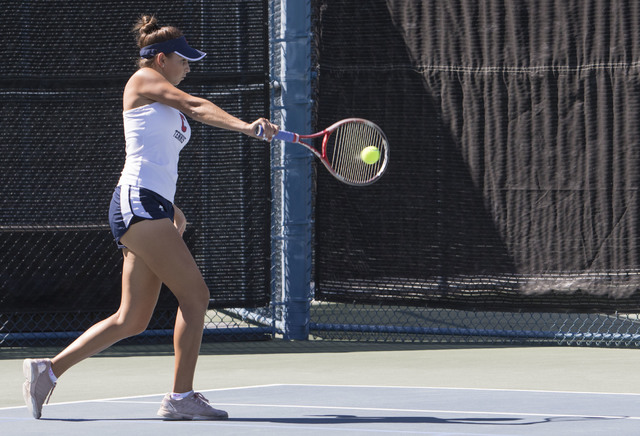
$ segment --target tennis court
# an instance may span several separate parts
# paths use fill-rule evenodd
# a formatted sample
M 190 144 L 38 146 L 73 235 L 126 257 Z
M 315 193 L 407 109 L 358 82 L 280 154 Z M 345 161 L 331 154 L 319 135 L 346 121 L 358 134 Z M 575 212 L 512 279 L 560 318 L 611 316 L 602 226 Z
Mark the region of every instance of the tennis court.
M 219 422 L 165 422 L 155 415 L 173 367 L 170 347 L 119 346 L 79 365 L 62 378 L 40 420 L 34 420 L 23 405 L 20 390 L 21 358 L 28 350 L 10 350 L 0 362 L 1 383 L 8 388 L 0 403 L 0 418 L 4 434 L 82 434 L 107 435 L 115 432 L 159 435 L 185 432 L 192 434 L 391 434 L 462 435 L 502 435 L 637 434 L 640 398 L 640 379 L 636 370 L 640 362 L 634 350 L 545 347 L 516 348 L 506 347 L 442 347 L 400 344 L 332 343 L 321 342 L 297 343 L 275 341 L 262 343 L 204 344 L 196 382 L 213 404 L 229 412 L 230 420 Z
M 640 11 L 634 2 L 589 0 L 466 1 L 336 0 L 241 0 L 56 2 L 0 0 L 5 3 L 0 89 L 2 206 L 0 210 L 0 381 L 0 433 L 9 435 L 218 434 L 636 435 L 640 426 L 640 166 L 638 159 L 640 104 Z M 170 345 L 178 303 L 165 287 L 147 331 L 71 368 L 59 381 L 40 421 L 30 418 L 21 396 L 23 358 L 53 356 L 94 323 L 112 314 L 120 304 L 122 256 L 114 245 L 105 213 L 124 160 L 122 92 L 140 53 L 128 31 L 141 13 L 156 13 L 163 24 L 178 25 L 191 43 L 208 53 L 181 85 L 182 91 L 208 99 L 244 121 L 266 116 L 286 130 L 307 135 L 354 116 L 378 125 L 385 134 L 384 175 L 369 187 L 344 184 L 304 148 L 278 139 L 269 145 L 255 138 L 193 122 L 193 137 L 180 156 L 180 180 L 175 196 L 189 223 L 184 238 L 211 292 L 195 386 L 231 417 L 223 422 L 165 422 L 156 416 L 161 397 L 171 389 L 174 360 Z

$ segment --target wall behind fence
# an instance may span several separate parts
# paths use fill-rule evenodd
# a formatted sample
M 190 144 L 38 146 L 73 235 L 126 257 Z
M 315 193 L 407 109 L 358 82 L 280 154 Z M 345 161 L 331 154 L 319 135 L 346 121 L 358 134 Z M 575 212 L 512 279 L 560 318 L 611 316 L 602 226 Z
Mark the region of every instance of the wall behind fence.
M 640 94 L 640 32 L 637 4 L 628 2 L 572 2 L 547 0 L 515 2 L 363 1 L 320 0 L 315 4 L 318 67 L 317 124 L 321 128 L 349 115 L 368 118 L 383 127 L 389 139 L 392 156 L 389 170 L 380 182 L 363 189 L 344 186 L 318 170 L 316 205 L 316 301 L 515 311 L 630 312 L 640 309 L 639 204 L 640 163 L 638 157 Z
M 124 162 L 124 138 L 122 122 L 122 91 L 129 76 L 136 70 L 137 49 L 131 27 L 141 13 L 155 13 L 162 24 L 177 25 L 192 44 L 209 54 L 203 61 L 191 65 L 192 71 L 181 87 L 188 92 L 210 99 L 232 114 L 249 121 L 268 114 L 268 44 L 266 24 L 266 1 L 243 2 L 228 0 L 204 1 L 144 1 L 58 2 L 38 1 L 0 1 L 2 47 L 0 69 L 0 146 L 2 150 L 0 181 L 3 190 L 0 207 L 0 332 L 81 330 L 119 305 L 121 256 L 112 240 L 107 221 L 108 204 Z M 241 134 L 228 132 L 192 122 L 192 139 L 182 153 L 176 203 L 183 209 L 190 224 L 185 237 L 211 289 L 212 307 L 256 307 L 270 304 L 270 184 L 268 147 Z M 159 303 L 159 310 L 175 311 L 175 300 L 165 288 Z M 172 328 L 172 317 L 156 316 L 152 328 Z

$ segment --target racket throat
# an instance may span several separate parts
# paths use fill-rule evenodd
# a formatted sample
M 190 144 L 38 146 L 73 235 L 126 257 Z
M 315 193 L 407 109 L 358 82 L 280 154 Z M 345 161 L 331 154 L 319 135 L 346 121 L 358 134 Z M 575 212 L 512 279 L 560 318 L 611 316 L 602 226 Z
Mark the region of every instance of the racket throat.
M 330 134 L 326 134 L 323 138 L 321 148 L 321 155 L 323 160 L 327 161 L 327 145 Z

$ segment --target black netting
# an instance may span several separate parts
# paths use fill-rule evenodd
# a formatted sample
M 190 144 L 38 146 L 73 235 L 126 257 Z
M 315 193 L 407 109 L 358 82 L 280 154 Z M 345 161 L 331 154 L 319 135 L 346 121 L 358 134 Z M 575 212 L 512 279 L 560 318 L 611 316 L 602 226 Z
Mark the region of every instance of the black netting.
M 4 43 L 0 49 L 0 146 L 2 150 L 0 177 L 3 193 L 0 203 L 0 310 L 4 333 L 26 325 L 27 331 L 38 331 L 39 318 L 48 320 L 42 330 L 56 330 L 55 320 L 68 320 L 70 312 L 87 321 L 73 327 L 80 330 L 95 317 L 80 315 L 85 312 L 106 313 L 119 307 L 121 256 L 112 239 L 107 220 L 110 199 L 124 162 L 124 138 L 122 120 L 122 91 L 129 76 L 136 70 L 137 49 L 131 28 L 141 13 L 156 13 L 161 23 L 179 26 L 191 44 L 209 54 L 203 61 L 191 64 L 192 72 L 180 88 L 211 100 L 229 112 L 248 121 L 268 114 L 268 69 L 266 27 L 266 1 L 144 1 L 59 2 L 41 1 L 0 1 L 0 35 Z M 180 157 L 180 174 L 176 200 L 190 223 L 184 236 L 210 287 L 213 307 L 262 307 L 269 303 L 270 216 L 269 151 L 265 144 L 192 121 L 192 138 Z M 159 311 L 176 308 L 173 296 L 164 289 L 158 307 Z M 151 327 L 172 328 L 172 316 L 158 316 Z
M 495 310 L 598 311 L 637 311 L 640 307 L 639 197 L 640 167 L 638 157 L 640 82 L 636 68 L 640 62 L 640 34 L 638 5 L 621 2 L 524 1 L 518 2 L 364 1 L 323 0 L 316 3 L 318 89 L 317 128 L 323 128 L 342 118 L 354 116 L 371 119 L 385 130 L 390 142 L 391 164 L 382 180 L 368 188 L 345 187 L 323 171 L 318 171 L 316 215 L 316 300 Z
M 190 77 L 208 78 L 226 76 L 230 82 L 239 83 L 243 75 L 265 79 L 265 52 L 268 42 L 265 38 L 265 1 L 214 0 L 150 1 L 103 0 L 99 3 L 53 2 L 46 0 L 17 1 L 3 0 L 0 14 L 3 61 L 0 65 L 2 81 L 34 79 L 39 82 L 45 81 L 68 80 L 76 83 L 83 79 L 126 80 L 135 69 L 138 51 L 131 29 L 138 16 L 144 13 L 157 15 L 161 25 L 174 25 L 182 30 L 190 44 L 209 54 L 197 63 Z

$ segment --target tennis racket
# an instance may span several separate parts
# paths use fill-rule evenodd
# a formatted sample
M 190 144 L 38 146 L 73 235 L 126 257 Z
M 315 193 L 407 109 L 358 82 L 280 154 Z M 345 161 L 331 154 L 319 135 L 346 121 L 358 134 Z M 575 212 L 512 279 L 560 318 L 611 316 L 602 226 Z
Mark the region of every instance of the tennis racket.
M 372 184 L 382 176 L 388 166 L 389 158 L 389 147 L 387 139 L 384 133 L 377 125 L 370 121 L 358 118 L 348 118 L 340 121 L 317 133 L 306 135 L 281 130 L 272 138 L 292 143 L 300 144 L 312 152 L 335 178 L 349 185 L 360 186 Z M 261 125 L 256 130 L 256 135 L 262 137 L 264 132 Z

